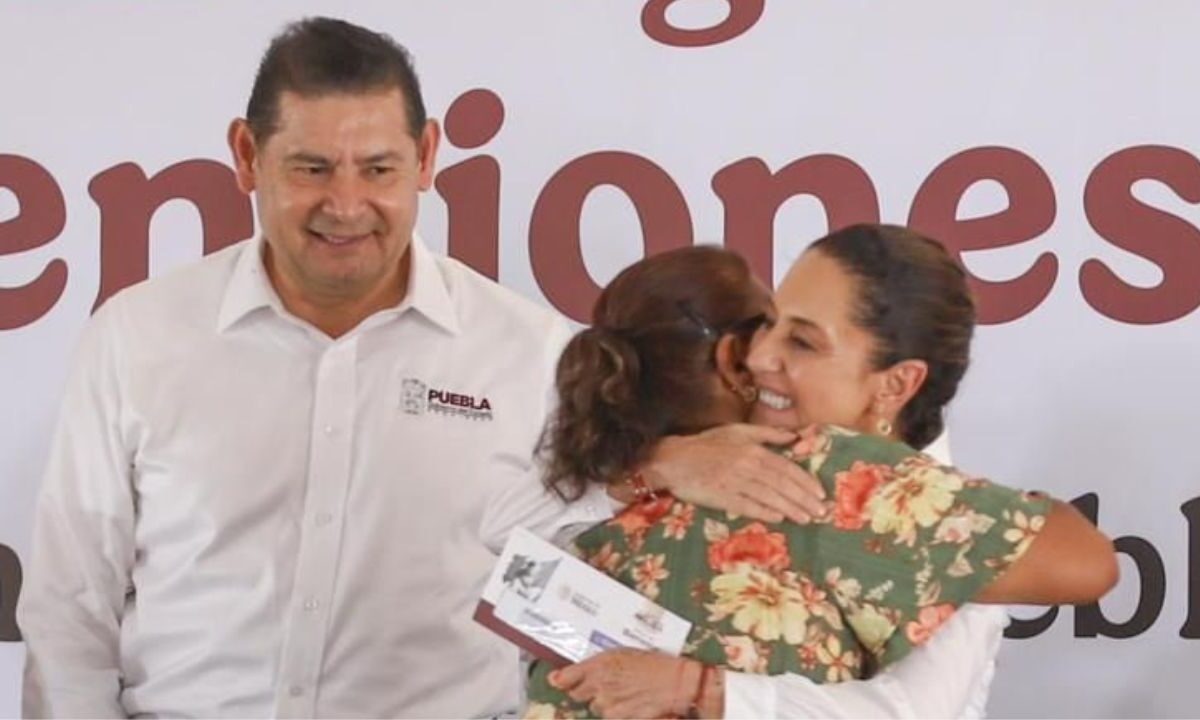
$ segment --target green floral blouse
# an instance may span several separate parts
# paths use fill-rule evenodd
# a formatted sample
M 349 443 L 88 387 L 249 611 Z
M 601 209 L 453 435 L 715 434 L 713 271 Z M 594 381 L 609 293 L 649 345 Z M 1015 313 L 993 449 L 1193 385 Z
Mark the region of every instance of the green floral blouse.
M 631 506 L 611 520 L 586 531 L 575 540 L 575 550 L 584 560 L 694 624 L 683 653 L 702 662 L 736 671 L 771 674 L 797 673 L 821 683 L 860 678 L 900 659 L 927 640 L 942 622 L 1023 554 L 1042 527 L 1050 505 L 1048 497 L 1003 487 L 944 466 L 902 443 L 828 426 L 810 428 L 786 454 L 821 481 L 834 506 L 826 519 L 803 526 L 791 523 L 766 524 L 664 497 Z M 546 677 L 553 667 L 539 660 L 529 670 L 527 717 L 588 717 L 589 709 L 550 686 Z

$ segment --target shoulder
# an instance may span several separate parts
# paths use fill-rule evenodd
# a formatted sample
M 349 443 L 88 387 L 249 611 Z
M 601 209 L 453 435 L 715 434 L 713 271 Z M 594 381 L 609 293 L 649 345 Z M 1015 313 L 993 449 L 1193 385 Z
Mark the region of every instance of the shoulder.
M 829 486 L 837 474 L 862 465 L 893 467 L 915 457 L 922 457 L 920 453 L 902 442 L 833 425 L 813 425 L 800 430 L 798 442 L 783 452 Z
M 123 289 L 107 299 L 86 321 L 74 351 L 74 376 L 86 378 L 110 371 L 123 375 L 130 364 L 176 352 L 193 344 L 198 332 L 213 333 L 218 306 L 230 273 L 239 254 L 238 248 L 232 247 Z
M 472 332 L 484 332 L 503 337 L 508 342 L 528 342 L 532 347 L 553 346 L 555 359 L 571 334 L 571 327 L 562 315 L 483 275 L 456 259 L 439 254 L 431 253 L 436 268 L 453 300 L 459 322 Z
M 164 322 L 182 325 L 205 322 L 211 327 L 215 326 L 216 317 L 229 280 L 240 257 L 250 246 L 251 241 L 243 241 L 197 260 L 177 267 L 124 289 L 107 300 L 97 314 L 104 312 L 140 326 Z

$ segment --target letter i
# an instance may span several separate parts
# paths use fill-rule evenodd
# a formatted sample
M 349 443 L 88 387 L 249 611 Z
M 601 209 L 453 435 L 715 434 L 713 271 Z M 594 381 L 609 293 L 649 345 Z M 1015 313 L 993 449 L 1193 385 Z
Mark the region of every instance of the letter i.
M 490 155 L 478 155 L 442 170 L 436 177 L 435 188 L 448 206 L 448 254 L 464 262 L 495 281 L 498 277 L 500 169 L 498 161 Z M 455 146 L 464 149 L 477 148 L 491 140 L 504 123 L 504 105 L 495 93 L 486 89 L 473 89 L 459 96 L 449 107 L 444 122 L 446 138 Z

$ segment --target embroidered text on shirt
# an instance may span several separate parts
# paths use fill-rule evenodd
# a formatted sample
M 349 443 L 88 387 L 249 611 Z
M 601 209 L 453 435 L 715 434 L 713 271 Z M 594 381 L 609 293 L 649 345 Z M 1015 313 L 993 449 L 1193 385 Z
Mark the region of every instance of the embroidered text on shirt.
M 407 377 L 402 383 L 402 407 L 405 413 L 413 415 L 421 415 L 427 412 L 462 417 L 469 419 L 491 421 L 493 416 L 491 403 L 486 396 L 480 397 L 430 387 L 422 381 Z

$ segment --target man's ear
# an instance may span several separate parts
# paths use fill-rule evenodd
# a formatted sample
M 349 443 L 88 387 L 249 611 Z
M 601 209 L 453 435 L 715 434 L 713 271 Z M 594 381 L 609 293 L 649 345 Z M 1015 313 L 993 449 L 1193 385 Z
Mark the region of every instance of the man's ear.
M 902 409 L 917 393 L 923 385 L 928 375 L 928 365 L 924 360 L 914 359 L 908 359 L 900 361 L 885 369 L 877 371 L 875 398 L 873 411 L 887 419 L 894 424 Z
M 419 152 L 419 173 L 418 186 L 421 191 L 427 191 L 433 184 L 436 166 L 436 157 L 440 139 L 440 127 L 436 120 L 428 119 L 418 140 Z
M 240 190 L 248 194 L 254 190 L 256 185 L 256 163 L 258 156 L 258 150 L 256 142 L 246 120 L 241 118 L 236 118 L 230 124 L 227 134 L 227 141 L 231 151 L 237 183 Z

